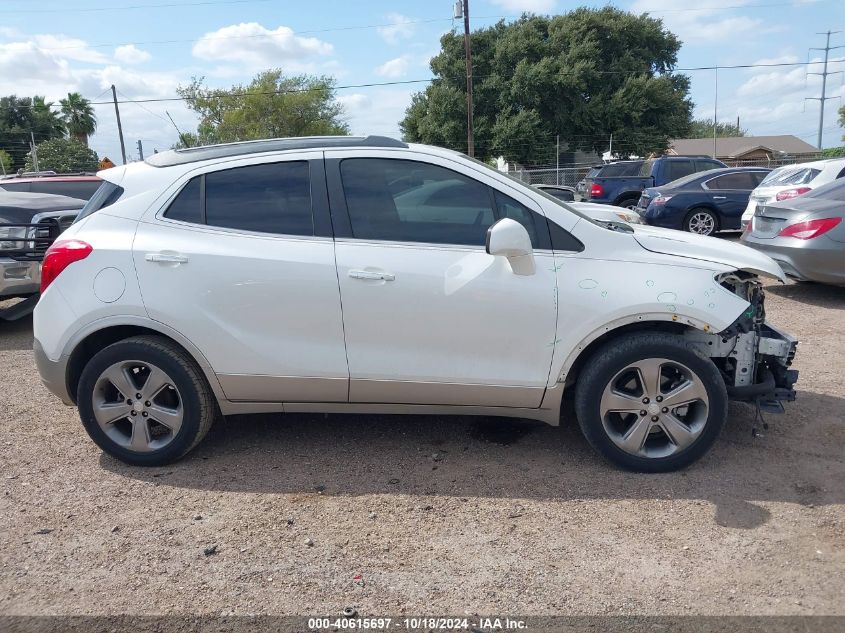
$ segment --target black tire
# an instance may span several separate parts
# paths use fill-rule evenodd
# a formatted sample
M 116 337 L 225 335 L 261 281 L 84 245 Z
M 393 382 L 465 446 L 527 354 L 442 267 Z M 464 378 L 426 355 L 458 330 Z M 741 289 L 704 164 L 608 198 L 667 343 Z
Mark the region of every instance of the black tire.
M 612 340 L 599 349 L 591 356 L 577 381 L 575 397 L 575 408 L 578 421 L 584 435 L 593 448 L 615 464 L 629 470 L 641 472 L 669 472 L 688 466 L 705 454 L 717 438 L 727 418 L 728 400 L 724 380 L 713 362 L 678 336 L 664 333 L 641 333 Z M 641 457 L 622 450 L 609 436 L 603 423 L 600 403 L 605 389 L 618 374 L 637 361 L 659 358 L 677 362 L 694 372 L 706 390 L 709 405 L 702 429 L 694 442 L 680 451 L 666 457 Z
M 695 208 L 688 212 L 683 223 L 683 231 L 701 235 L 711 236 L 720 230 L 720 223 L 717 215 L 710 209 L 699 207 L 700 208 Z M 692 227 L 693 219 L 702 215 L 706 215 L 711 219 L 713 228 L 709 233 L 702 233 L 693 229 Z
M 121 461 L 134 466 L 158 466 L 174 462 L 192 450 L 204 437 L 220 414 L 216 399 L 203 373 L 192 358 L 182 349 L 164 337 L 154 336 L 139 336 L 117 342 L 101 350 L 87 363 L 80 377 L 77 392 L 77 401 L 82 424 L 93 441 L 105 452 Z M 97 383 L 104 371 L 115 364 L 130 360 L 150 363 L 164 371 L 171 380 L 179 395 L 182 409 L 181 426 L 165 446 L 157 450 L 142 452 L 130 450 L 114 441 L 101 427 L 94 414 L 94 394 Z
M 629 210 L 635 210 L 637 207 L 639 201 L 639 197 L 629 197 L 621 200 L 615 205 Z

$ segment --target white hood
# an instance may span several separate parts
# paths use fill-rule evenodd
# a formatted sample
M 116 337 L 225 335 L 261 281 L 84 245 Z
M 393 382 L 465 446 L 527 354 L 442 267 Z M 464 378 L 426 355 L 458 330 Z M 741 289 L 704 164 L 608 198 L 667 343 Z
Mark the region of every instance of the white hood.
M 722 239 L 669 229 L 647 226 L 633 225 L 635 239 L 646 250 L 659 253 L 718 263 L 752 273 L 786 282 L 785 274 L 779 265 L 770 257 L 746 246 Z

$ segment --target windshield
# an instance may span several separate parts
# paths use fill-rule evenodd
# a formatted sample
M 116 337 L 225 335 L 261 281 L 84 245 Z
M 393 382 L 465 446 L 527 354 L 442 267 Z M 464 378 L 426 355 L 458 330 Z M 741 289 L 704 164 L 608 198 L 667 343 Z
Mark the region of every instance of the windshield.
M 533 187 L 507 172 L 500 171 L 485 163 L 475 158 L 460 153 L 462 158 L 468 159 L 474 163 L 496 173 L 507 177 L 520 188 L 525 190 L 528 195 L 534 195 L 539 194 L 548 200 L 576 215 L 580 218 L 603 227 L 604 225 L 597 222 L 582 212 L 577 210 L 570 204 L 564 202 L 547 193 L 541 189 Z
M 600 177 L 628 177 L 638 175 L 643 161 L 625 161 L 623 162 L 611 163 L 602 167 L 600 171 Z
M 799 167 L 797 168 L 782 168 L 774 171 L 762 181 L 760 186 L 802 185 L 811 182 L 822 170 L 806 167 Z

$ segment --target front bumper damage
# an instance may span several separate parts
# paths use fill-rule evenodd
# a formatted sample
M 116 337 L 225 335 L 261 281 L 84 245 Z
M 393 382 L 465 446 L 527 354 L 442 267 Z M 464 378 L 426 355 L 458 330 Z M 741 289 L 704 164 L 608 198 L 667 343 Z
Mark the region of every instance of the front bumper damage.
M 722 372 L 730 399 L 758 404 L 763 411 L 774 413 L 784 413 L 783 402 L 795 401 L 794 386 L 798 379 L 798 371 L 791 368 L 798 342 L 796 338 L 765 321 L 763 289 L 754 276 L 732 275 L 722 281 L 722 286 L 749 300 L 749 308 L 730 326 L 721 332 L 714 334 L 697 331 L 687 331 L 685 338 L 713 360 Z

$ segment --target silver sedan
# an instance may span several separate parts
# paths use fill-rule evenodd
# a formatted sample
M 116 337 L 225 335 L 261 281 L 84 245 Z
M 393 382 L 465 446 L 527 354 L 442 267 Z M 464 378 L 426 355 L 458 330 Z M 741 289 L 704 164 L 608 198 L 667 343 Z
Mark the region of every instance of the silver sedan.
M 787 275 L 795 279 L 840 285 L 845 285 L 845 180 L 836 180 L 794 199 L 764 205 L 757 208 L 741 239 L 742 243 L 768 255 L 779 263 Z

